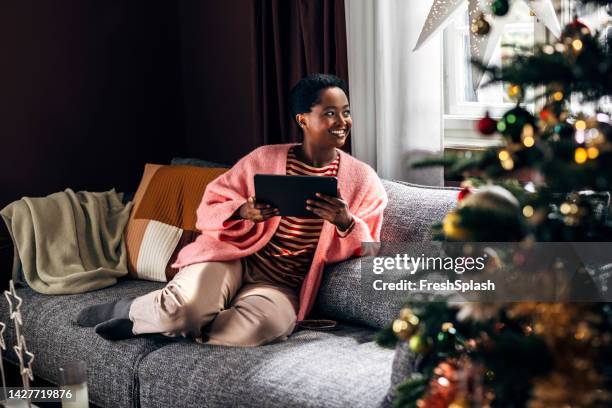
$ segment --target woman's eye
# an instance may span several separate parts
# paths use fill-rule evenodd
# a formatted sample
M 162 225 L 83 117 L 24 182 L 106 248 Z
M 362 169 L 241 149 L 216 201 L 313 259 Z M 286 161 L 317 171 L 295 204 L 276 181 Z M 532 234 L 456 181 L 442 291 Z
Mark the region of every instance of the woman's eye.
M 333 116 L 334 114 L 334 112 L 333 111 L 329 111 L 324 114 L 327 116 Z
M 344 110 L 343 114 L 345 117 L 349 117 L 351 115 L 351 111 L 349 110 L 345 111 Z

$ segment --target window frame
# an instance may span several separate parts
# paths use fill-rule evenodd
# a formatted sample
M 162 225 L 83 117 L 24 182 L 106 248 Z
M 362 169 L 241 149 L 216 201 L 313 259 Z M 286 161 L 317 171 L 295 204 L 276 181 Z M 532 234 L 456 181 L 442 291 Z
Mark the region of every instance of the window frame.
M 458 72 L 464 71 L 456 68 L 456 62 L 465 57 L 465 48 L 461 45 L 465 32 L 465 27 L 460 31 L 451 24 L 443 30 L 442 50 L 443 58 L 443 84 L 442 88 L 443 96 L 443 141 L 445 149 L 480 149 L 502 145 L 502 139 L 499 135 L 488 136 L 480 134 L 476 130 L 477 123 L 484 115 L 487 110 L 493 118 L 499 119 L 504 112 L 513 107 L 514 103 L 503 103 L 493 104 L 473 102 L 458 102 Z M 533 24 L 534 37 L 534 43 L 540 43 L 548 40 L 551 35 L 542 23 L 537 23 L 535 19 L 533 23 L 526 23 L 514 25 L 515 28 L 524 29 L 529 25 Z M 571 19 L 571 0 L 558 0 L 561 10 L 559 18 L 562 25 Z M 532 109 L 542 108 L 536 105 Z

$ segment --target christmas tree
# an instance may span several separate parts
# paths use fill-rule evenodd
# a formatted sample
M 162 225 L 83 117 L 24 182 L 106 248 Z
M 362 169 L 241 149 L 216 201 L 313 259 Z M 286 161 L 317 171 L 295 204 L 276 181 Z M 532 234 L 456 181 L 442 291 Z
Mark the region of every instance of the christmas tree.
M 425 160 L 416 166 L 444 165 L 448 176 L 463 179 L 458 205 L 435 227 L 435 237 L 445 242 L 612 242 L 612 227 L 606 218 L 612 187 L 612 131 L 610 111 L 612 92 L 612 37 L 609 28 L 595 33 L 575 17 L 564 29 L 559 41 L 518 51 L 504 67 L 489 67 L 478 61 L 472 61 L 487 74 L 491 83 L 505 83 L 509 94 L 518 103 L 497 121 L 487 115 L 478 122 L 478 130 L 485 135 L 499 134 L 504 142 L 498 147 Z M 403 341 L 410 349 L 416 370 L 397 389 L 395 406 L 438 407 L 494 406 L 503 407 L 612 407 L 612 304 L 604 302 L 546 302 L 487 303 L 473 302 L 453 305 L 446 302 L 407 303 L 396 320 L 378 335 L 379 344 L 390 346 Z M 493 14 L 505 15 L 511 6 L 507 0 L 494 0 L 491 6 Z M 603 7 L 612 15 L 612 0 L 580 0 L 583 5 Z M 517 261 L 516 253 L 500 253 L 500 261 L 512 267 Z M 486 35 L 486 21 L 474 21 L 471 28 Z M 537 108 L 535 114 L 524 107 L 526 103 L 534 103 Z M 605 273 L 601 268 L 589 271 L 590 276 Z

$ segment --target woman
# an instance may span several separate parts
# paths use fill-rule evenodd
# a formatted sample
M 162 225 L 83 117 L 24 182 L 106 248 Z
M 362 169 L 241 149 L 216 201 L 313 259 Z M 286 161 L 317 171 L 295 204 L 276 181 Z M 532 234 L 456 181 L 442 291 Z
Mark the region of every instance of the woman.
M 190 336 L 210 344 L 237 346 L 257 346 L 284 339 L 294 331 L 296 323 L 305 319 L 312 307 L 320 284 L 324 265 L 340 261 L 361 253 L 362 242 L 375 242 L 379 240 L 383 211 L 387 202 L 386 194 L 375 172 L 368 166 L 340 150 L 346 141 L 352 125 L 345 83 L 333 75 L 316 74 L 300 80 L 290 92 L 290 110 L 303 134 L 303 144 L 262 146 L 243 158 L 230 170 L 207 186 L 202 202 L 197 211 L 197 227 L 202 233 L 196 240 L 181 251 L 173 267 L 180 268 L 178 274 L 162 289 L 134 299 L 125 299 L 84 309 L 76 320 L 82 326 L 96 326 L 96 332 L 106 339 L 119 339 L 147 333 L 163 333 L 170 336 Z M 313 214 L 313 218 L 279 217 L 277 209 L 257 202 L 254 192 L 253 176 L 259 174 L 336 176 L 338 180 L 338 197 L 319 195 L 304 204 Z

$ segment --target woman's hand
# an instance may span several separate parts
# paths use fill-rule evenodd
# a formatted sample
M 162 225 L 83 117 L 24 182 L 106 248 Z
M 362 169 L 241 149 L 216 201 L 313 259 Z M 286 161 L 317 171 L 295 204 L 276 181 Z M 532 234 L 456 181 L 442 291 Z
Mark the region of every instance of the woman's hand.
M 319 193 L 315 193 L 318 199 L 306 201 L 306 209 L 314 213 L 323 219 L 328 221 L 336 226 L 340 231 L 346 231 L 351 225 L 353 221 L 353 217 L 349 210 L 348 205 L 341 197 L 338 190 L 338 197 L 329 196 Z
M 252 221 L 256 223 L 265 221 L 266 220 L 277 215 L 279 211 L 277 208 L 273 208 L 267 204 L 257 203 L 255 198 L 256 197 L 252 196 L 248 198 L 246 203 L 241 206 L 237 212 L 240 218 Z

